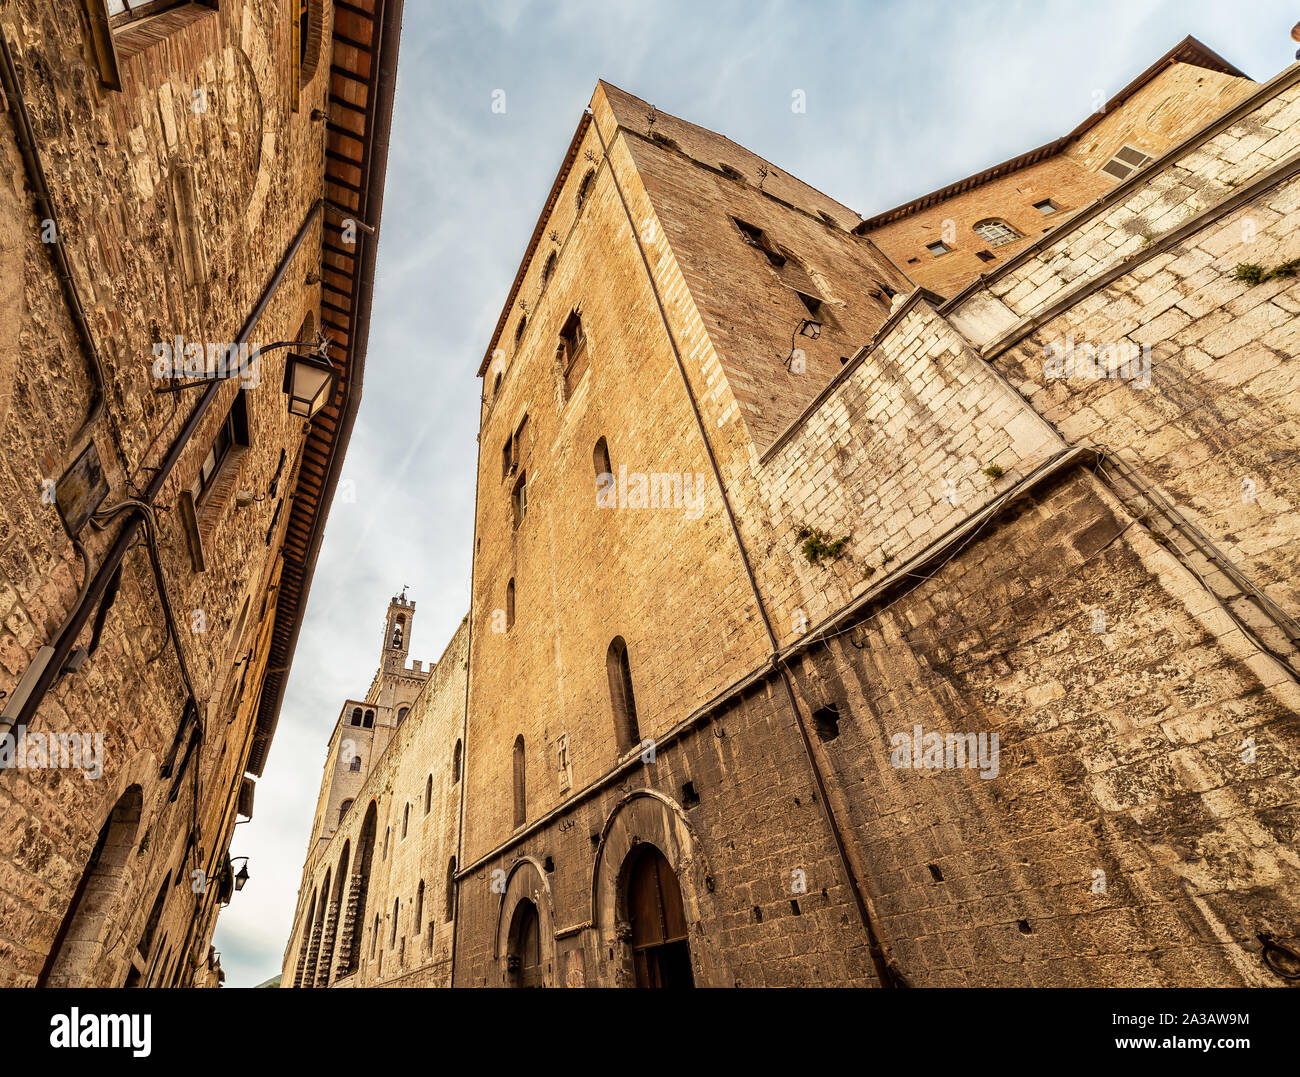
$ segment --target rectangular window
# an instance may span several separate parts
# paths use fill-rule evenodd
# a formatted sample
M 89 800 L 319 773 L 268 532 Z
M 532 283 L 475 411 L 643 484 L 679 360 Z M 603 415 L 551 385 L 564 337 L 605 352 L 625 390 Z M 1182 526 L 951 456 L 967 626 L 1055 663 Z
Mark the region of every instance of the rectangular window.
M 1033 204 L 1034 208 L 1044 215 L 1049 215 L 1059 211 L 1059 206 L 1054 203 L 1051 199 L 1045 199 Z
M 926 248 L 932 255 L 939 256 L 950 252 L 951 249 L 944 242 L 937 242 L 926 244 Z
M 750 246 L 762 252 L 773 266 L 780 267 L 784 265 L 787 259 L 785 255 L 764 231 L 753 225 L 733 217 L 732 219 L 739 231 L 744 242 Z
M 247 411 L 243 389 L 237 392 L 233 403 L 201 464 L 190 490 L 196 506 L 201 508 L 206 501 L 215 482 L 225 463 L 231 459 L 236 449 L 249 444 Z
M 526 472 L 521 474 L 512 492 L 513 518 L 514 526 L 517 528 L 525 516 L 527 507 L 526 482 Z
M 559 358 L 564 384 L 564 396 L 567 401 L 585 372 L 588 364 L 585 333 L 580 316 L 576 311 L 570 315 L 561 332 L 561 339 L 559 347 Z
M 1124 179 L 1153 160 L 1153 157 L 1129 145 L 1124 145 L 1100 170 L 1120 180 Z

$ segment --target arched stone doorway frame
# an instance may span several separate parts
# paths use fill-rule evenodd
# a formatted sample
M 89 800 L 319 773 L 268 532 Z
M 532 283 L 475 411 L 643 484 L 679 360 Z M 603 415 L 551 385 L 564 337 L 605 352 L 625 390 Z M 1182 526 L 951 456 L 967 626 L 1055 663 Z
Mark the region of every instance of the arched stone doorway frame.
M 656 790 L 644 789 L 631 792 L 614 807 L 602 830 L 593 873 L 591 902 L 599 985 L 629 987 L 635 984 L 631 947 L 631 925 L 627 902 L 627 884 L 634 853 L 644 844 L 654 845 L 665 857 L 677 877 L 687 924 L 693 976 L 697 987 L 731 986 L 734 982 L 707 925 L 718 923 L 719 907 L 712 889 L 713 877 L 703 848 L 683 809 L 674 800 Z
M 540 864 L 531 857 L 525 857 L 514 863 L 505 882 L 505 890 L 498 905 L 494 956 L 497 967 L 499 986 L 511 986 L 508 964 L 511 931 L 517 906 L 526 899 L 532 902 L 538 912 L 543 986 L 549 988 L 556 986 L 555 928 L 552 895 L 548 879 Z

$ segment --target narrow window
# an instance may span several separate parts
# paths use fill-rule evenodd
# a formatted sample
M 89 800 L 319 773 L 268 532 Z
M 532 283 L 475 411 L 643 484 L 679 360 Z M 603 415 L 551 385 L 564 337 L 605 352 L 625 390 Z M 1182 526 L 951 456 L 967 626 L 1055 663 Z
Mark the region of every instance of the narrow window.
M 975 223 L 972 227 L 975 232 L 991 246 L 998 246 L 1022 238 L 1021 233 L 1004 221 L 999 219 L 989 219 Z
M 382 859 L 387 859 L 388 855 L 391 832 L 391 826 L 386 827 Z
M 545 288 L 553 276 L 557 263 L 557 253 L 551 252 L 545 263 L 542 276 L 542 287 Z
M 392 916 L 392 923 L 389 947 L 390 949 L 396 946 L 398 923 L 400 904 L 400 898 L 395 898 Z
M 445 922 L 452 922 L 455 906 L 455 886 L 456 860 L 454 856 L 449 861 L 446 874 L 445 887 Z
M 244 391 L 239 391 L 212 442 L 191 485 L 190 493 L 197 510 L 206 504 L 218 477 L 228 462 L 233 463 L 239 459 L 239 450 L 249 445 L 248 419 Z
M 354 755 L 349 764 L 349 770 L 352 772 L 360 772 L 362 765 L 362 758 L 358 755 Z
M 1050 199 L 1045 199 L 1033 204 L 1034 208 L 1044 215 L 1049 215 L 1058 212 L 1060 207 Z
M 432 775 L 428 774 L 426 781 L 426 785 L 424 801 L 424 812 L 427 816 L 431 808 L 432 786 Z
M 590 194 L 594 182 L 595 174 L 595 169 L 589 169 L 582 180 L 577 193 L 576 202 L 578 211 L 580 211 Z
M 514 343 L 516 350 L 519 345 L 527 324 L 527 316 L 521 316 L 516 328 L 514 336 Z
M 409 825 L 410 806 L 409 802 L 405 806 L 403 819 L 401 839 L 405 840 L 407 836 Z
M 572 311 L 561 331 L 558 358 L 563 378 L 565 400 L 569 399 L 588 366 L 585 331 L 581 319 L 577 311 Z
M 523 736 L 519 735 L 516 739 L 513 750 L 513 821 L 515 827 L 522 826 L 526 820 L 525 769 L 525 745 Z
M 507 478 L 515 471 L 515 463 L 513 453 L 513 437 L 505 441 L 502 451 L 502 479 Z
M 1153 157 L 1130 145 L 1125 145 L 1102 167 L 1101 171 L 1121 181 L 1153 160 Z
M 458 739 L 454 747 L 452 766 L 452 783 L 455 784 L 460 780 L 461 772 L 462 746 L 461 741 Z
M 349 799 L 342 802 L 339 811 L 339 823 L 341 824 L 347 813 L 354 801 Z
M 414 923 L 417 934 L 423 917 L 423 910 L 425 886 L 424 880 L 421 879 L 418 886 L 417 891 L 415 907 Z
M 932 243 L 926 244 L 926 249 L 933 255 L 937 257 L 950 252 L 952 248 L 948 247 L 943 241 L 937 241 Z
M 598 479 L 603 475 L 613 475 L 612 466 L 606 438 L 602 437 L 596 443 L 593 453 L 593 460 L 595 472 Z
M 507 632 L 513 626 L 515 618 L 515 581 L 512 579 L 507 583 L 505 608 Z
M 351 718 L 351 725 L 356 726 L 362 726 L 363 714 L 361 708 L 354 708 Z
M 399 726 L 404 720 L 409 712 L 409 707 L 402 706 L 397 712 L 396 721 Z
M 374 961 L 377 944 L 380 932 L 380 918 L 378 913 L 376 913 L 373 926 L 372 935 L 372 943 L 370 959 Z
M 492 399 L 494 403 L 499 394 L 502 380 L 502 375 L 499 371 L 494 378 L 492 392 Z
M 640 742 L 635 703 L 626 644 L 621 636 L 613 639 L 608 648 L 606 661 L 610 695 L 619 754 L 625 753 Z
M 522 521 L 526 513 L 527 507 L 526 482 L 526 473 L 521 473 L 512 491 L 513 522 L 516 529 Z
M 736 225 L 744 242 L 764 254 L 773 266 L 780 267 L 786 264 L 786 256 L 764 231 L 757 227 L 741 220 L 733 217 L 733 221 Z

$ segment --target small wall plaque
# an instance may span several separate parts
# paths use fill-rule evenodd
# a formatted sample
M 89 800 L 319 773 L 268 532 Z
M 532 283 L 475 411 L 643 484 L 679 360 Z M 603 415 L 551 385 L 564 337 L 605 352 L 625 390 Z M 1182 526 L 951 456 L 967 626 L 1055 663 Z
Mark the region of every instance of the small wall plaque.
M 103 474 L 100 458 L 93 439 L 59 480 L 56 486 L 56 503 L 65 528 L 71 537 L 76 538 L 108 494 L 108 484 Z

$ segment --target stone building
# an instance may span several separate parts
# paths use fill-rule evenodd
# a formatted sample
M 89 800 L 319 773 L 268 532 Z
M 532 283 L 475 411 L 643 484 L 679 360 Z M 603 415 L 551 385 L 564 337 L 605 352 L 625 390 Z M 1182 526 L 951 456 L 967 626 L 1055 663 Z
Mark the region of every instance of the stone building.
M 868 221 L 733 143 L 601 82 L 579 122 L 485 353 L 471 611 L 450 650 L 468 663 L 462 731 L 439 703 L 438 731 L 395 738 L 324 851 L 314 835 L 282 984 L 379 982 L 312 966 L 313 924 L 329 930 L 328 872 L 353 848 L 392 828 L 428 773 L 438 835 L 381 895 L 371 874 L 362 954 L 405 969 L 417 931 L 451 931 L 451 947 L 418 981 L 462 986 L 1281 985 L 1300 960 L 1298 515 L 1300 63 L 1259 85 L 1189 38 L 1063 140 Z M 427 914 L 431 878 L 450 927 Z
M 280 986 L 450 986 L 453 878 L 459 833 L 463 727 L 465 706 L 467 625 L 461 626 L 438 663 L 406 662 L 416 605 L 403 594 L 391 599 L 382 636 L 378 671 L 364 699 L 345 701 L 331 736 L 294 925 Z
M 0 803 L 7 822 L 0 840 L 0 986 L 215 986 L 224 978 L 210 943 L 217 913 L 243 879 L 229 852 L 236 825 L 252 815 L 321 538 L 361 393 L 401 12 L 401 0 L 153 0 L 13 0 L 0 8 L 0 148 L 6 181 L 0 188 L 0 548 Z

